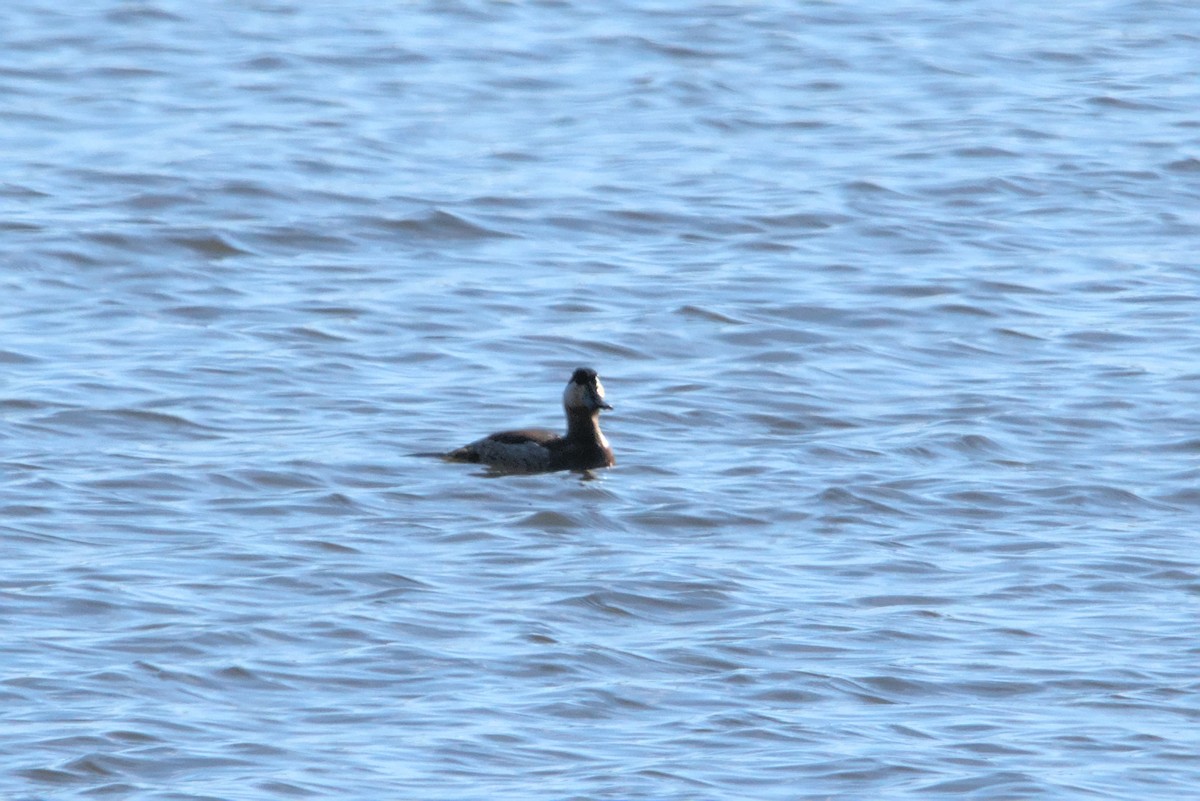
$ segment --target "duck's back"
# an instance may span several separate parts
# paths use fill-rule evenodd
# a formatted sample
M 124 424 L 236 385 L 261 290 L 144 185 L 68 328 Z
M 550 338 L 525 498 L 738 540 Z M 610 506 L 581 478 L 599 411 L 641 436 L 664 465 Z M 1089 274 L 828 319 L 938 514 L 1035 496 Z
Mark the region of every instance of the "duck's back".
M 454 460 L 475 463 L 484 463 L 503 470 L 537 471 L 551 469 L 553 453 L 558 449 L 553 446 L 561 443 L 562 436 L 552 431 L 541 429 L 525 429 L 495 433 L 450 452 L 446 457 Z

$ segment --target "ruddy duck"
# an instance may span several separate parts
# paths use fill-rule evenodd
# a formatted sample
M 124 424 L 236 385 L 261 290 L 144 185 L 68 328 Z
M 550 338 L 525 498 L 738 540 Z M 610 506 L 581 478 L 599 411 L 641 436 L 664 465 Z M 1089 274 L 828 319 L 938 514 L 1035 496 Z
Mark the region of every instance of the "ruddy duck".
M 604 399 L 604 390 L 596 371 L 581 367 L 574 371 L 563 393 L 563 404 L 567 419 L 567 431 L 565 436 L 544 429 L 527 429 L 495 433 L 450 452 L 444 456 L 450 460 L 486 464 L 503 471 L 520 472 L 536 472 L 566 470 L 581 470 L 613 466 L 615 462 L 612 449 L 599 427 L 599 411 L 613 409 Z

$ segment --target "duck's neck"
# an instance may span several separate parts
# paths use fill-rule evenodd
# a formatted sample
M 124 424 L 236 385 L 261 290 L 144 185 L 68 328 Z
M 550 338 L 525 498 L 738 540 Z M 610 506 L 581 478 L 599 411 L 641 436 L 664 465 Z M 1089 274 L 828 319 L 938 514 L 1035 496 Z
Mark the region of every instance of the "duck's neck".
M 568 409 L 566 413 L 567 419 L 567 431 L 566 438 L 573 441 L 582 442 L 591 442 L 598 441 L 603 443 L 604 439 L 599 427 L 599 412 L 580 409 Z

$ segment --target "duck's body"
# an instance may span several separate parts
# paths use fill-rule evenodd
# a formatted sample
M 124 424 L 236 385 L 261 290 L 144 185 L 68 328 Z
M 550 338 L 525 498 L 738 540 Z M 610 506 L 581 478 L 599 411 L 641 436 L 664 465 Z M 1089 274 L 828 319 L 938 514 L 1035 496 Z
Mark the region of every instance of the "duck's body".
M 545 429 L 527 429 L 495 433 L 450 452 L 445 457 L 451 460 L 486 464 L 500 470 L 516 472 L 535 472 L 565 470 L 582 470 L 612 466 L 615 462 L 611 447 L 599 427 L 599 410 L 613 408 L 604 401 L 604 390 L 595 371 L 588 368 L 577 368 L 562 395 L 568 424 L 565 436 Z

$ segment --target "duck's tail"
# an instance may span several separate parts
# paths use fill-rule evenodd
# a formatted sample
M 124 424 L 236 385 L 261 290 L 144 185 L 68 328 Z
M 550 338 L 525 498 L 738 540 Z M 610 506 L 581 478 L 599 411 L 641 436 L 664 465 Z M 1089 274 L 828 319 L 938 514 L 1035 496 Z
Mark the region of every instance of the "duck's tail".
M 407 455 L 422 458 L 436 458 L 444 461 L 465 462 L 479 462 L 478 454 L 473 450 L 464 447 L 448 452 L 414 452 Z

